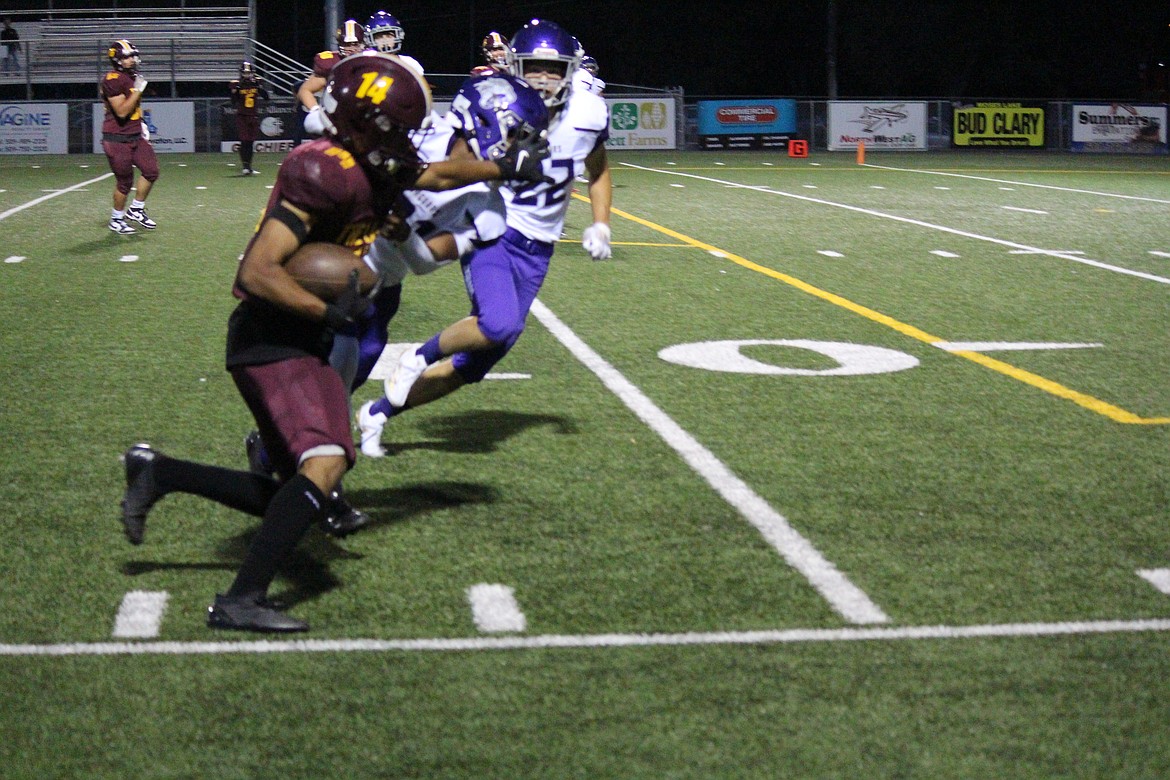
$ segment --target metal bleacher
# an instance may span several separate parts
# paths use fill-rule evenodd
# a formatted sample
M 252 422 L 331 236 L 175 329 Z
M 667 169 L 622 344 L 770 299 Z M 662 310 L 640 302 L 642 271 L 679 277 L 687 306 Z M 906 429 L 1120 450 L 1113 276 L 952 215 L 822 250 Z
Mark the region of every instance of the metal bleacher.
M 132 9 L 114 8 L 14 13 L 13 20 L 18 23 L 23 48 L 20 73 L 7 72 L 0 76 L 0 83 L 28 83 L 30 90 L 38 84 L 95 84 L 111 67 L 105 51 L 111 41 L 124 38 L 133 42 L 141 52 L 142 70 L 160 95 L 177 96 L 179 83 L 204 82 L 225 82 L 237 76 L 240 61 L 251 58 L 272 92 L 291 95 L 308 72 L 305 66 L 254 40 L 254 24 L 248 4 L 197 8 L 178 2 L 168 7 Z

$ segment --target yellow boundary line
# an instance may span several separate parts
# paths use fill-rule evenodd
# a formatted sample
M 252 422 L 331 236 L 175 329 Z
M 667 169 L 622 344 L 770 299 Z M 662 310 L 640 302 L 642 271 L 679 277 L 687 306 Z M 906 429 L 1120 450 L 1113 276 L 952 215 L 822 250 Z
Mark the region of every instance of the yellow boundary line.
M 728 251 L 716 247 L 616 208 L 611 208 L 613 214 L 678 240 L 685 244 L 729 260 L 745 268 L 778 280 L 809 294 L 883 325 L 912 338 L 933 346 L 947 341 L 920 329 L 791 276 L 760 265 Z M 1170 425 L 1170 417 L 1144 418 L 1129 411 L 981 353 L 969 351 L 954 351 L 949 353 L 968 360 L 1053 395 L 1067 400 L 1119 423 L 1146 425 Z M 588 204 L 589 199 L 575 192 L 573 197 Z

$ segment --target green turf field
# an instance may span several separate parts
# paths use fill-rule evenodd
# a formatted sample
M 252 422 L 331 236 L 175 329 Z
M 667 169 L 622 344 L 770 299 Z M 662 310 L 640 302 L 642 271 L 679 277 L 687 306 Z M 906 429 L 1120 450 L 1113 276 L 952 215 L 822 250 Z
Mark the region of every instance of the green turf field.
M 636 777 L 719 778 L 1164 778 L 1170 772 L 1170 169 L 1165 158 L 983 153 L 869 154 L 864 168 L 849 154 L 814 153 L 807 159 L 748 153 L 614 153 L 614 260 L 592 263 L 578 243 L 589 211 L 578 198 L 525 336 L 486 382 L 390 421 L 385 438 L 391 457 L 360 460 L 345 482 L 352 501 L 375 516 L 373 527 L 341 541 L 312 530 L 272 590 L 313 627 L 299 642 L 214 632 L 203 625 L 207 604 L 229 585 L 257 521 L 197 498 L 170 495 L 153 510 L 143 547 L 126 544 L 117 515 L 124 482 L 118 454 L 140 440 L 172 455 L 246 469 L 242 440 L 252 423 L 222 365 L 232 274 L 276 174 L 278 157 L 258 155 L 259 176 L 241 177 L 231 155 L 167 155 L 148 207 L 160 228 L 124 238 L 106 229 L 113 181 L 101 156 L 0 158 L 0 409 L 6 542 L 0 550 L 0 778 Z M 420 342 L 468 310 L 457 270 L 407 280 L 389 351 Z M 129 636 L 117 619 L 131 591 L 166 603 L 157 628 Z M 480 584 L 512 589 L 503 631 L 470 598 Z M 358 390 L 356 403 L 382 392 L 378 380 Z

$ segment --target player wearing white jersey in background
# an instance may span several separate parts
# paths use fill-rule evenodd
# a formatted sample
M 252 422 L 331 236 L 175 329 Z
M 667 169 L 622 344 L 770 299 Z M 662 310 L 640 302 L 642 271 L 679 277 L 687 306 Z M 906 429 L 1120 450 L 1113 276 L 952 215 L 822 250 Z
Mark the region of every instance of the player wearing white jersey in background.
M 573 78 L 573 89 L 578 92 L 587 91 L 597 95 L 603 95 L 606 83 L 598 77 L 599 67 L 596 59 L 588 55 L 583 55 L 580 65 Z
M 555 244 L 563 229 L 573 180 L 587 172 L 593 222 L 584 232 L 582 245 L 595 261 L 611 257 L 609 220 L 612 200 L 612 184 L 604 144 L 608 136 L 608 108 L 603 100 L 590 92 L 572 90 L 572 78 L 579 61 L 577 40 L 554 23 L 534 19 L 511 38 L 512 71 L 539 92 L 549 110 L 549 158 L 542 163 L 549 182 L 517 187 L 501 186 L 507 205 L 507 230 L 499 241 L 479 249 L 463 262 L 465 282 L 472 302 L 471 315 L 438 332 L 416 350 L 404 353 L 386 385 L 386 397 L 362 406 L 358 416 L 363 452 L 377 456 L 383 452 L 380 441 L 385 422 L 397 412 L 433 401 L 482 378 L 511 349 L 523 331 L 528 312 L 546 276 Z

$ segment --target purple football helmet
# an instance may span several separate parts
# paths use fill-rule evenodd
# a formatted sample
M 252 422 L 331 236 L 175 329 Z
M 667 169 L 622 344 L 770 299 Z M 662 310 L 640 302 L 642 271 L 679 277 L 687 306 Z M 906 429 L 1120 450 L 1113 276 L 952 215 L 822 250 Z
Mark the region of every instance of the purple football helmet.
M 332 70 L 321 101 L 326 132 L 355 157 L 363 167 L 375 173 L 393 175 L 401 165 L 417 165 L 417 152 L 409 137 L 410 131 L 419 129 L 429 122 L 432 103 L 430 89 L 421 75 L 392 55 L 366 51 L 342 59 Z
M 509 75 L 496 73 L 491 75 L 475 76 L 465 81 L 452 101 L 451 113 L 455 118 L 460 131 L 478 158 L 489 161 L 496 161 L 505 154 L 513 138 L 519 133 L 535 134 L 547 129 L 548 111 L 540 94 L 523 80 Z
M 525 80 L 542 94 L 546 106 L 552 108 L 563 104 L 570 93 L 572 78 L 580 60 L 579 44 L 575 38 L 556 24 L 548 21 L 533 19 L 511 38 L 512 74 Z M 527 79 L 525 73 L 538 62 L 559 73 L 563 69 L 560 80 L 538 75 Z
M 405 37 L 404 31 L 398 19 L 385 11 L 378 11 L 370 17 L 365 27 L 365 42 L 367 48 L 386 53 L 395 53 L 400 50 Z M 377 37 L 390 33 L 392 38 L 388 40 L 377 41 Z

